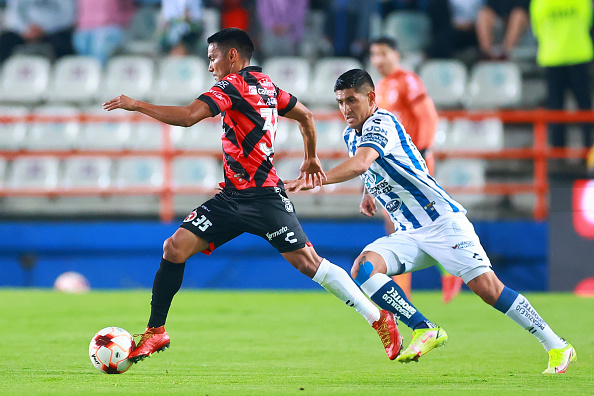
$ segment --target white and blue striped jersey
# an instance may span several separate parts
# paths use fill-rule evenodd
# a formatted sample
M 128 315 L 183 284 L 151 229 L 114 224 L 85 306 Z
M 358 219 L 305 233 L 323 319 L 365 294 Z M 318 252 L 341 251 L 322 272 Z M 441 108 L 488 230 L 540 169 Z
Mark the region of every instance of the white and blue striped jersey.
M 361 131 L 357 131 L 349 127 L 345 129 L 343 136 L 347 146 L 350 158 L 354 156 L 356 151 L 359 147 L 370 147 L 379 152 L 379 158 L 374 161 L 366 172 L 361 175 L 368 192 L 376 198 L 386 210 L 395 225 L 396 231 L 403 231 L 420 228 L 431 223 L 444 214 L 450 212 L 459 212 L 466 213 L 465 208 L 451 197 L 428 172 L 426 163 L 402 125 L 393 114 L 383 109 L 378 109 L 364 123 Z

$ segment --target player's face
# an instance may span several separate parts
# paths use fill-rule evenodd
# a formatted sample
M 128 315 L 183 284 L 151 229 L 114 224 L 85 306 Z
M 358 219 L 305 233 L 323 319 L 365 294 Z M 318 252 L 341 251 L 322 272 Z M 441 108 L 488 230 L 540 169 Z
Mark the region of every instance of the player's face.
M 335 92 L 336 98 L 339 108 L 349 127 L 359 130 L 361 129 L 365 121 L 372 115 L 375 110 L 375 95 L 373 90 L 366 94 L 358 92 L 353 88 L 343 90 L 338 90 Z
M 390 74 L 393 70 L 399 63 L 399 53 L 391 48 L 385 44 L 372 44 L 370 48 L 370 62 L 379 72 L 384 77 Z
M 208 45 L 208 52 L 209 66 L 208 70 L 213 74 L 215 81 L 220 81 L 230 73 L 232 66 L 232 61 L 227 55 L 229 51 L 225 52 L 220 49 L 216 42 Z

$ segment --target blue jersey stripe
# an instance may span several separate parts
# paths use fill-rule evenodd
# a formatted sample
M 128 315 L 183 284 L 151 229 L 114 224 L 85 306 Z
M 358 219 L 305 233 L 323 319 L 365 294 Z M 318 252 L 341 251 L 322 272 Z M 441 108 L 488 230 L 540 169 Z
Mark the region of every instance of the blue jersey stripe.
M 376 113 L 383 115 L 389 116 L 394 123 L 396 130 L 397 130 L 401 145 L 407 155 L 415 167 L 416 168 L 422 171 L 425 171 L 418 159 L 414 154 L 409 144 L 403 129 L 401 125 L 393 115 L 389 113 L 379 111 Z
M 377 144 L 371 142 L 367 142 L 359 145 L 359 149 L 361 147 L 367 147 L 375 149 L 379 154 L 379 158 L 383 158 L 384 156 L 385 155 L 383 150 L 382 147 Z
M 417 219 L 414 215 L 402 201 L 399 209 L 404 217 L 412 224 L 414 229 L 422 227 Z M 406 226 L 391 216 L 390 218 L 399 223 L 401 231 L 406 231 Z M 380 196 L 376 197 L 384 207 L 387 205 L 387 202 Z M 397 194 L 391 193 L 387 194 L 392 198 L 398 198 Z M 394 230 L 398 231 L 398 227 Z
M 448 204 L 454 212 L 458 212 L 461 210 L 452 202 L 453 198 L 444 190 L 430 174 L 426 173 L 429 179 L 435 183 L 435 187 L 430 186 L 427 182 L 419 178 L 413 170 L 406 164 L 404 164 L 397 160 L 395 158 L 392 154 L 388 154 L 385 158 L 390 160 L 397 164 L 402 168 L 410 175 L 428 187 L 432 189 L 442 197 Z
M 439 213 L 435 207 L 435 205 L 431 205 L 431 201 L 424 195 L 422 191 L 410 181 L 406 178 L 398 173 L 385 159 L 377 159 L 376 161 L 388 174 L 395 182 L 399 184 L 409 192 L 417 201 L 431 219 L 434 220 L 439 217 Z

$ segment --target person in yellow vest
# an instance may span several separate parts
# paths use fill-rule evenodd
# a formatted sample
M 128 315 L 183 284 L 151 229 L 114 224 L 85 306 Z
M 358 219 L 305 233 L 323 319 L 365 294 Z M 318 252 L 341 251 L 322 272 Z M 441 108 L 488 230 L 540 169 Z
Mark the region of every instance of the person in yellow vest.
M 530 4 L 530 15 L 533 31 L 538 41 L 537 63 L 545 69 L 548 92 L 547 108 L 552 109 L 564 109 L 565 92 L 569 89 L 576 99 L 579 109 L 590 110 L 592 106 L 591 93 L 591 80 L 588 68 L 594 56 L 592 39 L 590 33 L 593 17 L 593 11 L 592 0 L 532 0 Z M 564 147 L 566 143 L 565 128 L 564 124 L 555 124 L 550 127 L 551 137 L 550 141 L 553 146 Z M 592 140 L 590 124 L 582 124 L 584 142 L 587 147 L 592 146 Z

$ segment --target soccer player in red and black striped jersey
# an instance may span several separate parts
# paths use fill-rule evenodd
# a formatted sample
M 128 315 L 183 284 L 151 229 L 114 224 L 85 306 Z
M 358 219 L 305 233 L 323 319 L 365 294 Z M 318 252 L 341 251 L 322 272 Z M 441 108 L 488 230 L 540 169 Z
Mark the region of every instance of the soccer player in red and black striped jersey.
M 378 333 L 390 359 L 395 359 L 401 348 L 402 341 L 392 313 L 381 311 L 367 299 L 344 270 L 318 255 L 303 231 L 288 197 L 273 165 L 274 141 L 278 117 L 282 116 L 297 120 L 304 140 L 305 156 L 300 172 L 310 186 L 320 185 L 325 176 L 316 153 L 316 131 L 312 113 L 292 95 L 277 87 L 259 67 L 249 65 L 255 47 L 248 35 L 240 29 L 230 28 L 218 32 L 208 38 L 209 69 L 216 81 L 215 85 L 187 106 L 159 106 L 136 100 L 122 95 L 103 104 L 106 110 L 122 109 L 144 113 L 164 123 L 188 127 L 206 118 L 222 114 L 225 182 L 221 183 L 222 191 L 192 211 L 173 235 L 165 241 L 163 256 L 153 284 L 150 319 L 140 342 L 129 358 L 136 362 L 170 346 L 170 340 L 164 328 L 167 314 L 173 298 L 181 286 L 186 260 L 199 252 L 209 254 L 216 248 L 245 232 L 264 237 L 293 266 L 360 313 Z

